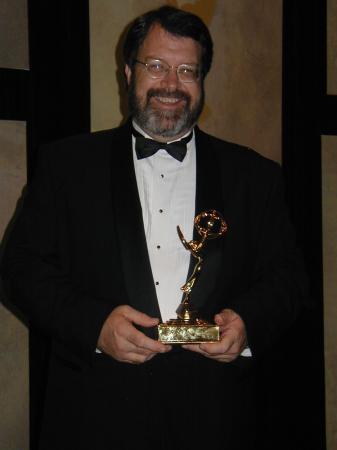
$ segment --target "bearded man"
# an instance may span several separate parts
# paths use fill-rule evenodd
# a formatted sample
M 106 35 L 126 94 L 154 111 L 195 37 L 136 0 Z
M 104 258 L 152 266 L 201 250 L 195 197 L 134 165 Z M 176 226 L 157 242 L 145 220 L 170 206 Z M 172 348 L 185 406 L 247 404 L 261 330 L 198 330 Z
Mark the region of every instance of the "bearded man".
M 125 74 L 129 89 L 130 120 L 120 128 L 66 139 L 43 148 L 35 177 L 7 246 L 3 274 L 12 286 L 12 300 L 28 317 L 32 325 L 50 337 L 52 346 L 40 444 L 40 450 L 177 449 L 253 449 L 255 425 L 255 361 L 269 351 L 295 319 L 306 300 L 306 285 L 283 200 L 279 166 L 250 150 L 209 136 L 195 126 L 204 102 L 204 80 L 211 66 L 212 42 L 208 29 L 198 17 L 171 7 L 162 7 L 138 18 L 129 29 L 124 46 Z M 180 241 L 176 229 L 179 224 L 187 241 L 193 240 L 193 222 L 196 215 L 210 209 L 220 211 L 229 226 L 225 237 L 211 241 L 205 249 L 205 262 L 190 299 L 202 316 L 220 326 L 220 340 L 215 343 L 168 345 L 158 341 L 156 332 L 158 323 L 175 317 L 181 297 L 180 287 L 185 283 L 194 266 L 191 256 Z

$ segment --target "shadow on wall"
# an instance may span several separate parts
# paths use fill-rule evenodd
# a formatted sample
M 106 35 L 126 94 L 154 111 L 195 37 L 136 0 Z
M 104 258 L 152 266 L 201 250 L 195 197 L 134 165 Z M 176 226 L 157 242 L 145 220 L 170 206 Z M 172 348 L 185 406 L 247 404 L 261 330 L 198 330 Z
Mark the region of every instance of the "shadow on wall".
M 126 27 L 120 36 L 116 46 L 115 52 L 116 68 L 116 76 L 118 87 L 119 103 L 119 107 L 122 117 L 120 124 L 121 125 L 126 122 L 129 115 L 128 108 L 128 88 L 126 80 L 124 73 L 124 69 L 125 65 L 123 55 L 123 48 L 125 40 L 127 33 L 133 22 L 132 20 Z
M 16 306 L 12 304 L 11 299 L 11 293 L 8 285 L 4 276 L 0 276 L 0 302 L 26 326 L 28 327 L 28 321 L 22 312 L 18 310 Z M 26 194 L 27 190 L 27 186 L 25 186 L 22 191 L 20 198 L 18 199 L 14 213 L 8 224 L 3 236 L 3 238 L 0 244 L 0 273 L 3 273 L 3 268 L 2 264 L 5 247 L 16 220 L 21 211 Z

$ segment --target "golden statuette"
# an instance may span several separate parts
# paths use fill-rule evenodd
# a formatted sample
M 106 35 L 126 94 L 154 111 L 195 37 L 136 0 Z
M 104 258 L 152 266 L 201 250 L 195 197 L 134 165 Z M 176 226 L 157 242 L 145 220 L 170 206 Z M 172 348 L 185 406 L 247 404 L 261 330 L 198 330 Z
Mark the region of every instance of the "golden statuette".
M 195 217 L 194 225 L 202 240 L 192 240 L 187 243 L 179 226 L 177 226 L 178 235 L 186 250 L 188 250 L 196 260 L 193 272 L 184 285 L 180 288 L 183 292 L 183 298 L 177 310 L 177 318 L 158 325 L 158 338 L 161 342 L 169 344 L 181 344 L 209 342 L 215 342 L 220 340 L 220 336 L 219 327 L 200 318 L 197 311 L 192 309 L 190 299 L 193 288 L 201 272 L 203 263 L 202 251 L 206 244 L 207 240 L 219 237 L 227 231 L 227 225 L 220 213 L 214 210 L 211 210 L 201 213 Z

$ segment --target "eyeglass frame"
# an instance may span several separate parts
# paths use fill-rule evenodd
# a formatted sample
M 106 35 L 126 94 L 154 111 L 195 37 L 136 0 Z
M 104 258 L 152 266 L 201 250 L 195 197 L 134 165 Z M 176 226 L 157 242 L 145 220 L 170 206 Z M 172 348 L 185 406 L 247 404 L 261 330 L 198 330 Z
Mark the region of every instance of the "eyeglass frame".
M 164 71 L 163 75 L 157 77 L 152 75 L 149 71 L 148 67 L 150 63 L 148 61 L 147 63 L 136 59 L 135 58 L 133 62 L 141 64 L 145 67 L 148 74 L 151 79 L 162 79 L 166 77 L 170 70 L 176 69 L 176 73 L 179 80 L 180 81 L 184 83 L 190 83 L 197 82 L 200 78 L 201 70 L 199 69 L 199 65 L 193 65 L 184 63 L 177 66 L 169 65 L 166 61 L 156 58 L 154 58 L 150 60 L 153 61 L 157 61 L 164 64 L 168 69 Z M 193 80 L 188 81 L 186 80 L 181 80 L 179 73 L 179 68 L 181 68 L 182 67 L 186 67 L 193 68 L 195 67 L 197 71 L 197 77 Z

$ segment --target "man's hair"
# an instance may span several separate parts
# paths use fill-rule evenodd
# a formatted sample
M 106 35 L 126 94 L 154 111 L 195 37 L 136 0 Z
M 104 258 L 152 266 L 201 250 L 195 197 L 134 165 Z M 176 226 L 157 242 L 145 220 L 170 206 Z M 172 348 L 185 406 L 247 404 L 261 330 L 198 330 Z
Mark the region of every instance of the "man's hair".
M 207 27 L 201 19 L 195 15 L 170 6 L 163 6 L 158 9 L 152 10 L 137 18 L 131 25 L 130 29 L 128 30 L 124 44 L 123 53 L 125 63 L 131 68 L 134 66 L 138 51 L 150 30 L 155 24 L 159 24 L 163 29 L 171 34 L 181 37 L 186 37 L 191 38 L 200 44 L 202 50 L 201 73 L 203 78 L 206 76 L 211 66 L 213 54 L 213 44 L 211 36 Z

